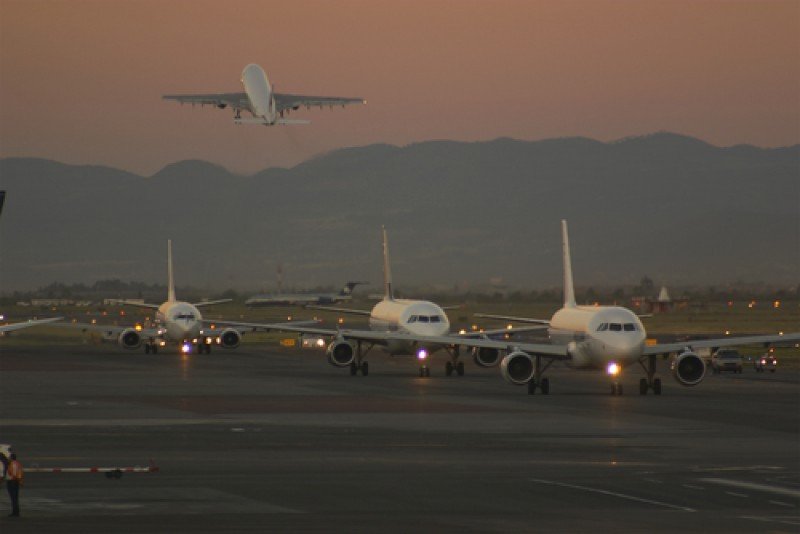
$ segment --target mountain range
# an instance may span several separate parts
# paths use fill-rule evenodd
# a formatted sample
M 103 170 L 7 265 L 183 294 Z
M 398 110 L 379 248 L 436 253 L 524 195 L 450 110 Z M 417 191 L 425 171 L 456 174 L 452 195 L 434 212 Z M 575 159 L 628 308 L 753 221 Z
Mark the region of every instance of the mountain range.
M 387 225 L 395 285 L 463 288 L 492 281 L 513 287 L 542 288 L 561 285 L 560 218 L 569 219 L 576 284 L 610 286 L 635 283 L 645 274 L 660 284 L 683 285 L 753 283 L 790 286 L 800 282 L 800 145 L 767 149 L 746 145 L 718 147 L 688 136 L 660 133 L 605 143 L 582 137 L 529 141 L 501 138 L 485 142 L 428 141 L 401 147 L 380 144 L 336 150 L 290 168 L 271 168 L 245 177 L 212 163 L 197 160 L 176 162 L 147 177 L 104 166 L 71 165 L 35 158 L 0 158 L 0 188 L 8 192 L 0 227 L 0 283 L 3 293 L 34 288 L 56 281 L 71 283 L 113 278 L 161 283 L 166 277 L 166 239 L 173 239 L 177 282 L 215 291 L 229 288 L 258 290 L 275 286 L 276 265 L 283 265 L 285 285 L 298 287 L 337 286 L 347 280 L 370 280 L 376 288 L 381 282 L 380 226 Z

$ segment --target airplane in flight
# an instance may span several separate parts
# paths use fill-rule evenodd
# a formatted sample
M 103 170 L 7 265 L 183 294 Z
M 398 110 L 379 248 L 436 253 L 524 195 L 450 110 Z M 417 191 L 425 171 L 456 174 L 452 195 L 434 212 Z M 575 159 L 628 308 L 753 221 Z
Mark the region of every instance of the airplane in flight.
M 341 290 L 337 293 L 285 293 L 256 295 L 246 300 L 245 305 L 249 307 L 286 306 L 325 305 L 338 303 L 352 299 L 352 293 L 354 288 L 358 285 L 366 284 L 368 282 L 359 282 L 347 282 Z
M 255 124 L 269 126 L 295 124 L 309 124 L 308 120 L 293 120 L 285 118 L 287 114 L 300 108 L 344 106 L 352 104 L 367 104 L 363 98 L 315 96 L 276 93 L 270 83 L 264 70 L 258 64 L 248 64 L 243 71 L 240 79 L 245 92 L 202 94 L 180 94 L 164 95 L 163 99 L 198 105 L 212 105 L 222 109 L 229 107 L 234 110 L 234 123 L 239 124 Z M 243 110 L 251 114 L 252 118 L 242 118 L 241 114 Z
M 550 383 L 544 372 L 554 361 L 562 360 L 571 368 L 604 369 L 612 380 L 612 395 L 622 395 L 622 386 L 619 380 L 621 373 L 626 367 L 640 365 L 648 377 L 640 379 L 639 392 L 645 396 L 650 389 L 656 396 L 662 393 L 661 379 L 656 377 L 657 356 L 668 357 L 672 354 L 671 371 L 676 380 L 684 386 L 695 386 L 703 380 L 706 368 L 704 360 L 695 353 L 696 349 L 709 348 L 713 351 L 720 347 L 753 344 L 769 345 L 774 343 L 800 340 L 800 332 L 783 335 L 769 335 L 708 339 L 653 345 L 646 344 L 646 331 L 639 317 L 632 310 L 617 306 L 580 306 L 576 305 L 569 246 L 567 222 L 562 220 L 562 235 L 564 278 L 564 305 L 548 320 L 485 314 L 475 314 L 481 317 L 530 323 L 546 326 L 552 343 L 549 347 L 540 345 L 534 346 L 525 343 L 509 344 L 504 348 L 500 344 L 476 346 L 476 350 L 483 351 L 486 359 L 499 355 L 499 351 L 507 352 L 501 362 L 501 372 L 505 379 L 513 384 L 528 386 L 528 392 L 533 395 L 538 388 L 544 395 L 549 393 Z
M 227 322 L 223 324 L 266 330 L 280 330 L 331 338 L 326 354 L 329 363 L 337 367 L 349 367 L 351 375 L 355 375 L 360 371 L 363 377 L 369 374 L 369 364 L 365 359 L 371 349 L 377 346 L 381 347 L 392 356 L 415 356 L 419 366 L 419 377 L 430 377 L 429 356 L 442 348 L 449 353 L 450 358 L 445 365 L 446 375 L 464 375 L 464 363 L 460 361 L 457 343 L 465 337 L 474 336 L 510 335 L 509 329 L 459 335 L 450 335 L 450 323 L 443 308 L 432 302 L 421 300 L 395 299 L 388 253 L 388 241 L 385 228 L 383 228 L 383 254 L 384 298 L 370 310 L 315 306 L 309 308 L 359 315 L 368 317 L 370 330 L 317 328 L 285 325 L 267 325 L 255 323 Z M 516 328 L 514 332 L 539 329 L 539 326 Z M 476 359 L 479 366 L 483 364 Z

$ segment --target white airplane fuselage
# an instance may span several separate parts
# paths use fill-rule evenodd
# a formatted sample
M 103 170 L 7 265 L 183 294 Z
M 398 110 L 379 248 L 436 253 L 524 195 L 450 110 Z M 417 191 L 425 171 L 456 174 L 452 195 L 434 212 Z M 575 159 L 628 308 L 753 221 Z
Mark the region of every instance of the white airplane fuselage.
M 419 336 L 443 336 L 449 333 L 450 323 L 445 313 L 440 306 L 428 301 L 397 299 L 384 299 L 371 310 L 369 321 L 370 329 L 374 331 L 403 333 Z M 386 345 L 386 351 L 393 355 L 420 355 L 419 351 L 423 349 L 429 354 L 442 347 L 437 345 L 422 346 L 414 342 L 402 340 L 390 340 Z
M 172 302 L 165 302 L 160 305 L 156 314 L 156 322 L 164 332 L 163 336 L 165 340 L 178 343 L 195 340 L 200 336 L 202 321 L 202 317 L 197 307 L 187 302 L 177 301 Z
M 250 110 L 254 117 L 264 120 L 267 125 L 275 124 L 277 117 L 276 108 L 271 85 L 264 70 L 259 65 L 253 64 L 249 64 L 244 69 L 241 76 L 241 82 L 250 103 Z
M 627 308 L 612 306 L 577 306 L 561 308 L 552 316 L 548 332 L 553 343 L 569 346 L 571 357 L 567 365 L 578 368 L 605 368 L 613 362 L 623 366 L 637 361 L 641 358 L 646 338 L 646 331 L 637 315 Z

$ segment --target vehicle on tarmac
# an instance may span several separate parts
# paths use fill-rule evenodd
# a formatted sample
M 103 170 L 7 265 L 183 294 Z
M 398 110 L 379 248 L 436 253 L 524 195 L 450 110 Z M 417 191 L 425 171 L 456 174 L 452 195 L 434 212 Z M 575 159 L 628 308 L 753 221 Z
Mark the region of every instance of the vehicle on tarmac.
M 731 371 L 738 374 L 741 374 L 743 370 L 743 358 L 736 349 L 720 349 L 713 354 L 711 360 L 711 365 L 713 373 L 718 374 L 724 371 Z
M 754 369 L 758 372 L 764 372 L 768 370 L 773 373 L 776 371 L 778 362 L 777 360 L 771 352 L 766 352 L 761 356 L 754 359 Z

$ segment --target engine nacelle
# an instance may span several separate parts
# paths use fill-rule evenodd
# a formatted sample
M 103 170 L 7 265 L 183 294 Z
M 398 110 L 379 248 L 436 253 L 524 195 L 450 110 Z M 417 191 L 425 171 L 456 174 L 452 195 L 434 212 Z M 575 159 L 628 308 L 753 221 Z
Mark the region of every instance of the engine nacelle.
M 339 367 L 345 367 L 350 365 L 355 359 L 356 350 L 352 342 L 342 340 L 335 340 L 329 344 L 326 355 L 329 363 L 334 366 Z
M 522 385 L 526 384 L 533 379 L 535 368 L 533 358 L 527 353 L 520 351 L 515 351 L 505 356 L 501 363 L 501 372 L 503 377 L 509 382 L 516 385 Z
M 671 365 L 672 374 L 679 383 L 685 386 L 693 386 L 698 384 L 703 380 L 706 369 L 706 365 L 703 359 L 692 352 L 687 350 L 676 357 L 672 360 Z
M 229 349 L 237 348 L 241 341 L 241 334 L 236 330 L 231 328 L 227 328 L 222 331 L 218 336 L 218 342 L 220 346 L 224 348 Z
M 140 334 L 135 328 L 129 328 L 124 330 L 119 334 L 118 341 L 119 345 L 126 349 L 130 350 L 134 350 L 139 348 L 142 344 L 142 338 Z
M 474 362 L 477 366 L 485 368 L 497 366 L 500 361 L 500 351 L 499 349 L 484 347 L 474 347 L 472 350 L 472 354 Z

